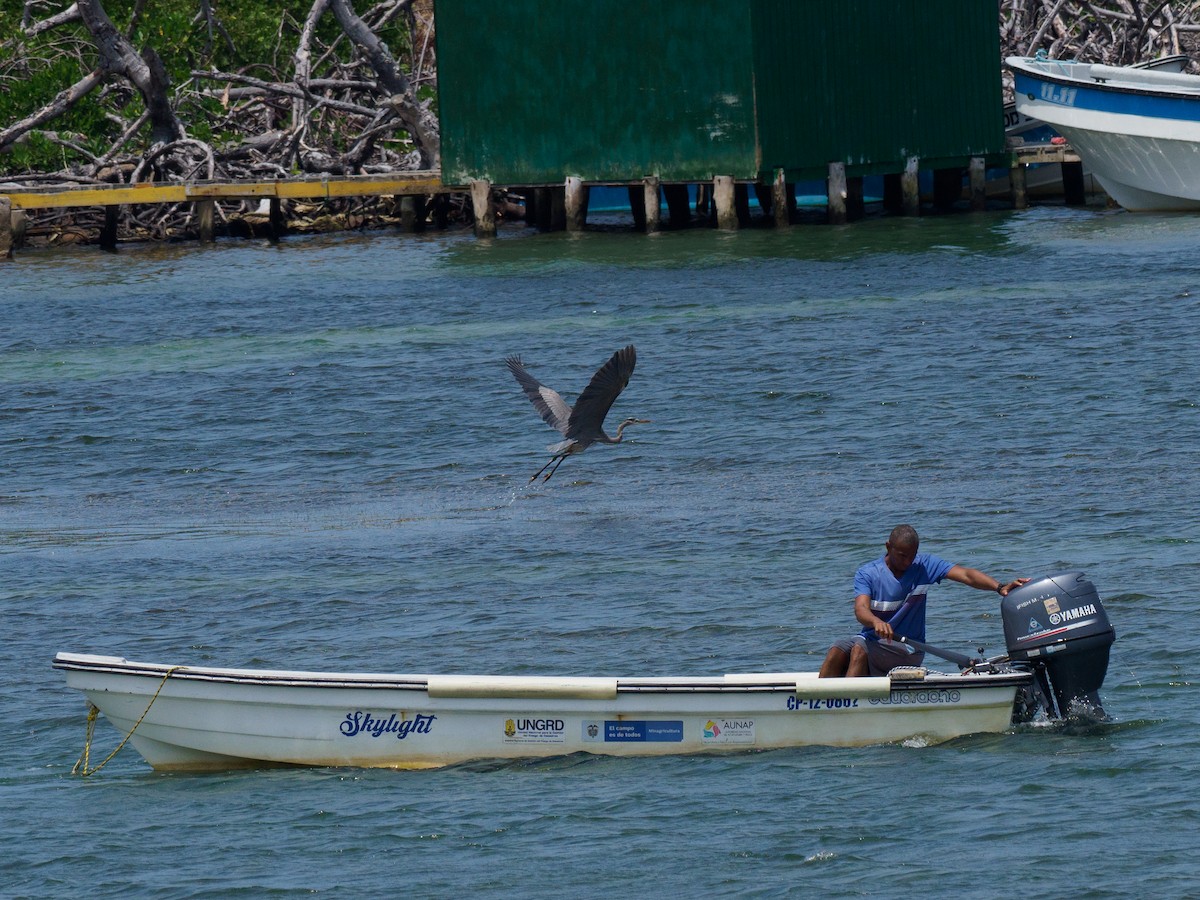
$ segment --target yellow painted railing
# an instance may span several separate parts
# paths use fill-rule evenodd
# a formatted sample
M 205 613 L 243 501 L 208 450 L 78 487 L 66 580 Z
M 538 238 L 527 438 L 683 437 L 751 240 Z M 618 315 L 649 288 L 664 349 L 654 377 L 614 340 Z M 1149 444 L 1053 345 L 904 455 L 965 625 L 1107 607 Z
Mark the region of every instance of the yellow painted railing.
M 9 200 L 13 209 L 36 209 L 168 203 L 201 200 L 264 198 L 291 199 L 325 199 L 358 196 L 403 195 L 422 195 L 465 191 L 463 186 L 443 185 L 439 172 L 419 171 L 409 173 L 384 175 L 328 176 L 249 181 L 209 181 L 100 186 L 60 186 L 41 188 L 0 189 L 0 198 Z

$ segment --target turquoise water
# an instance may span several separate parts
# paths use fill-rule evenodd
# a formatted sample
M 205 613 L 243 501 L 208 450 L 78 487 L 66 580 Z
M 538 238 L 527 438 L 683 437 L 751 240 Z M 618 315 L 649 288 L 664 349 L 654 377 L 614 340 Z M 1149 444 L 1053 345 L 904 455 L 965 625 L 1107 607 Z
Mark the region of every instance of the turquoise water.
M 556 235 L 358 235 L 253 243 L 23 253 L 0 269 L 0 613 L 7 677 L 2 685 L 3 896 L 624 896 L 646 893 L 758 896 L 1198 896 L 1194 842 L 1199 826 L 1195 640 L 1186 624 L 1200 592 L 1200 368 L 1194 343 L 1200 331 L 1200 219 L 1048 208 L 771 231 Z M 913 522 L 929 550 L 1002 578 L 1081 569 L 1096 583 L 1119 634 L 1103 698 L 1113 723 L 1083 731 L 1033 727 L 953 742 L 642 760 L 567 757 L 529 763 L 480 762 L 432 772 L 293 770 L 195 776 L 154 774 L 129 747 L 90 780 L 69 775 L 83 745 L 86 704 L 49 666 L 55 651 L 108 653 L 157 662 L 329 670 L 648 675 L 816 668 L 829 642 L 852 629 L 850 579 L 898 521 Z M 547 485 L 524 486 L 554 440 L 503 366 L 517 352 L 536 375 L 572 399 L 614 349 L 634 342 L 639 368 L 612 413 L 654 420 L 626 432 L 632 441 L 570 458 Z M 931 594 L 930 640 L 963 651 L 1004 649 L 995 596 L 946 583 Z M 121 738 L 101 720 L 93 758 Z

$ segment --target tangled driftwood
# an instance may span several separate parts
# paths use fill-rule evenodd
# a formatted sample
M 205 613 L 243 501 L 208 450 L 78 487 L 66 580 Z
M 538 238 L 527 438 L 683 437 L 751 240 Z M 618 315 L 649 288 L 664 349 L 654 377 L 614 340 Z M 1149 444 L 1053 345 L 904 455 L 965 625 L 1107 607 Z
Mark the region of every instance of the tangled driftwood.
M 431 0 L 383 0 L 359 16 L 349 0 L 314 0 L 304 23 L 282 16 L 277 41 L 291 52 L 286 69 L 261 64 L 236 71 L 194 69 L 185 83 L 171 85 L 155 47 L 134 48 L 130 40 L 143 6 L 139 3 L 123 30 L 114 25 L 100 0 L 77 0 L 65 8 L 48 0 L 30 0 L 25 4 L 24 39 L 38 38 L 38 52 L 77 58 L 82 77 L 41 108 L 15 123 L 0 123 L 0 151 L 34 134 L 64 149 L 73 162 L 56 173 L 4 173 L 0 181 L 16 185 L 98 184 L 209 180 L 234 181 L 308 174 L 377 174 L 439 167 L 439 139 L 437 116 L 419 96 L 435 77 Z M 391 200 L 363 198 L 320 205 L 286 204 L 293 227 L 329 227 L 331 220 L 358 224 L 393 218 Z M 104 152 L 89 150 L 84 137 L 50 129 L 55 120 L 85 98 L 102 104 L 118 135 Z M 122 209 L 120 228 L 125 236 L 161 238 L 192 232 L 189 204 L 154 210 Z M 28 234 L 88 234 L 99 213 L 38 212 L 28 226 Z M 415 51 L 406 69 L 376 33 L 399 19 L 406 23 Z M 210 42 L 230 39 L 212 2 L 198 0 L 195 24 L 204 28 Z M 218 204 L 218 219 L 253 225 L 255 202 Z M 336 37 L 322 41 L 318 25 L 330 15 L 341 29 Z M 121 112 L 135 93 L 141 96 L 140 114 L 126 119 Z M 200 140 L 196 134 L 238 135 L 221 143 Z M 24 45 L 9 40 L 16 67 Z M 78 41 L 81 23 L 92 40 L 89 48 Z M 86 60 L 99 54 L 100 65 L 92 69 Z

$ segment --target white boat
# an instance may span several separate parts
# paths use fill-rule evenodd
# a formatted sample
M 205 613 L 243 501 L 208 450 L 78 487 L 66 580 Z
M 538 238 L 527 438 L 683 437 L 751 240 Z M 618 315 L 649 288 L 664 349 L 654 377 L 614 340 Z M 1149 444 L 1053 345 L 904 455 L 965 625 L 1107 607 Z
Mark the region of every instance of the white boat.
M 1113 200 L 1132 211 L 1200 209 L 1200 78 L 1164 67 L 1120 67 L 1039 58 L 1009 57 L 1006 62 L 1013 72 L 1017 112 L 1052 125 L 1068 142 Z
M 823 745 L 859 745 L 919 738 L 932 743 L 975 732 L 999 732 L 1010 726 L 1016 691 L 1032 683 L 1030 672 L 937 675 L 921 668 L 896 672 L 891 677 L 818 679 L 815 673 L 772 673 L 666 678 L 348 674 L 178 666 L 133 662 L 117 657 L 59 653 L 53 663 L 110 721 L 155 769 L 193 771 L 276 764 L 410 768 L 428 768 L 474 759 L 539 757 L 580 752 L 625 756 L 659 755 Z
M 156 770 L 197 771 L 278 765 L 429 768 L 471 760 L 542 757 L 573 753 L 637 756 L 775 749 L 813 745 L 851 746 L 919 739 L 927 744 L 973 733 L 1002 731 L 1040 709 L 1064 717 L 1079 700 L 1099 710 L 1097 692 L 1105 674 L 1113 631 L 1092 585 L 1080 573 L 1067 573 L 1015 589 L 1001 602 L 1009 654 L 984 662 L 920 646 L 959 663 L 962 671 L 948 675 L 919 667 L 895 669 L 887 677 L 819 678 L 812 671 L 642 678 L 372 674 L 218 668 L 133 662 L 121 657 L 59 653 L 53 664 Z

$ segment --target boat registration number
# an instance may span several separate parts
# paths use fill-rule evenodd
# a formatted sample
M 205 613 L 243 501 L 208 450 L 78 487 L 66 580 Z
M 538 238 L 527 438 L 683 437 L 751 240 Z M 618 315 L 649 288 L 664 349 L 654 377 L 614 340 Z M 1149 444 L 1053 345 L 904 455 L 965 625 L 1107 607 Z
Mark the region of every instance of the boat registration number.
M 859 706 L 859 700 L 855 698 L 824 698 L 814 699 L 789 696 L 787 700 L 787 710 L 823 710 L 855 708 Z
M 1068 106 L 1074 106 L 1077 93 L 1077 88 L 1047 83 L 1041 83 L 1041 99 L 1054 104 Z

